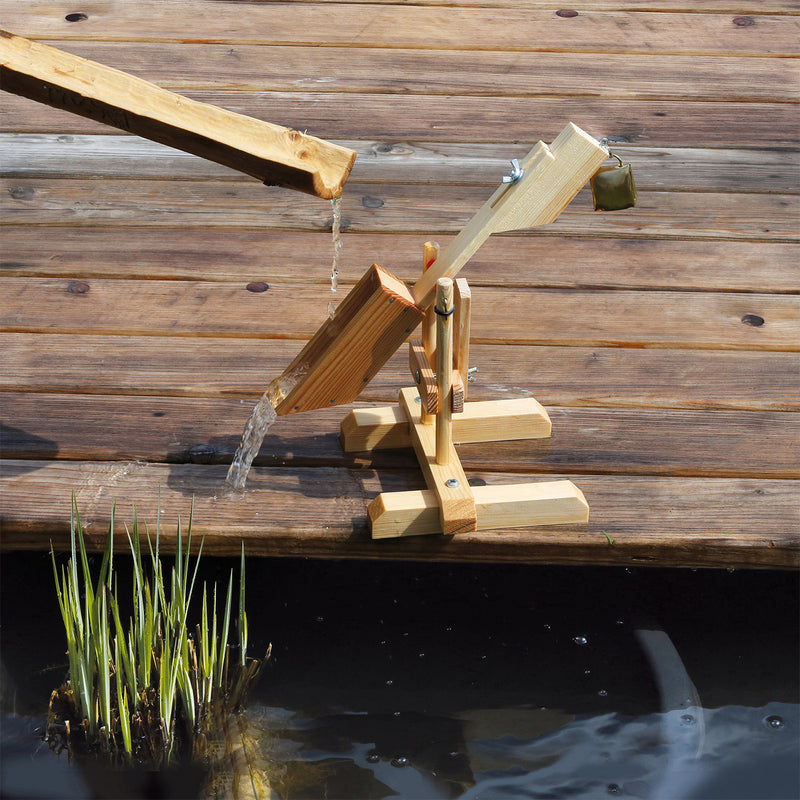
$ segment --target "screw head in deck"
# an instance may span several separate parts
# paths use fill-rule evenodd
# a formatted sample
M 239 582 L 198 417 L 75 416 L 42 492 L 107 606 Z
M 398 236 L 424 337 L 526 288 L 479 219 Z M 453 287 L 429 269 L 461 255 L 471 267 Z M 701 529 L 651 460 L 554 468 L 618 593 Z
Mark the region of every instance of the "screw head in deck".
M 458 479 L 454 478 L 450 478 L 445 481 L 445 485 L 449 488 L 456 488 L 460 485 Z

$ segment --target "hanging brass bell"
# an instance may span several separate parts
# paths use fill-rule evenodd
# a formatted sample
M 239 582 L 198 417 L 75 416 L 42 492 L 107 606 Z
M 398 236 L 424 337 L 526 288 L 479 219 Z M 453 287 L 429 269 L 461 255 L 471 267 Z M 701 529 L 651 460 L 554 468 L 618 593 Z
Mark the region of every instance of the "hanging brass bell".
M 595 210 L 609 211 L 620 210 L 635 207 L 637 200 L 637 195 L 631 165 L 623 163 L 620 157 L 615 154 L 609 154 L 619 162 L 618 166 L 601 167 L 590 180 Z

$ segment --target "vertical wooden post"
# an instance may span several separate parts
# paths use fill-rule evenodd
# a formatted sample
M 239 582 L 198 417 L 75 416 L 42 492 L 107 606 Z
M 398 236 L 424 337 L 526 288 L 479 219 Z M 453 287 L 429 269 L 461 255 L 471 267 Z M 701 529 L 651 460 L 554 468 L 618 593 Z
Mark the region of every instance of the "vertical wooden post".
M 435 357 L 436 337 L 436 325 L 435 321 L 436 317 L 433 304 L 427 308 L 426 316 L 422 328 L 422 339 L 423 345 L 428 356 L 432 363 Z M 426 242 L 423 248 L 423 272 L 430 268 L 439 255 L 440 247 L 437 242 Z
M 441 278 L 437 283 L 435 307 L 436 323 L 436 353 L 437 381 L 440 399 L 440 407 L 436 417 L 436 463 L 440 465 L 448 465 L 452 438 L 452 374 L 453 352 L 453 321 L 454 297 L 453 280 L 449 278 Z
M 436 316 L 433 302 L 426 310 L 426 314 L 422 324 L 422 343 L 424 351 L 430 362 L 434 363 L 436 348 Z M 423 272 L 430 268 L 438 257 L 441 248 L 437 242 L 430 241 L 423 244 Z M 422 424 L 431 424 L 435 417 L 427 411 L 424 402 L 422 406 L 421 420 Z
M 467 400 L 468 384 L 471 306 L 471 292 L 466 279 L 458 278 L 455 282 L 455 320 L 454 324 L 455 356 L 454 366 L 459 375 L 463 388 L 463 402 Z

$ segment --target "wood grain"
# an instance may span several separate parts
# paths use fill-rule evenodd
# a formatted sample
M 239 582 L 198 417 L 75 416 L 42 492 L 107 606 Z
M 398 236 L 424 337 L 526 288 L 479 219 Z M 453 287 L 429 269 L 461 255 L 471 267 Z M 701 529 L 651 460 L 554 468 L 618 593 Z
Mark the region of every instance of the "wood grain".
M 537 474 L 586 473 L 708 477 L 744 477 L 799 478 L 797 444 L 800 439 L 800 413 L 676 410 L 625 408 L 567 408 L 548 406 L 553 431 L 548 439 L 458 445 L 460 462 L 466 471 L 512 471 Z M 138 460 L 177 463 L 230 463 L 255 400 L 151 397 L 114 397 L 19 394 L 3 396 L 6 426 L 3 449 L 7 457 L 61 458 L 71 460 Z M 342 454 L 338 429 L 347 409 L 321 409 L 312 413 L 278 419 L 256 460 L 256 464 L 346 468 L 355 464 L 382 471 L 412 466 L 416 463 L 410 451 L 376 451 L 372 453 Z
M 668 408 L 771 411 L 800 411 L 800 356 L 794 353 L 695 350 L 599 348 L 543 346 L 533 348 L 505 344 L 472 346 L 472 363 L 478 366 L 477 382 L 470 384 L 470 399 L 481 400 L 535 396 L 547 405 L 570 406 Z M 44 343 L 38 334 L 0 334 L 5 370 L 0 373 L 0 390 L 32 392 L 34 404 L 38 393 L 238 398 L 251 406 L 274 376 L 279 375 L 296 353 L 299 345 L 294 341 L 208 338 L 71 335 L 49 334 Z M 404 354 L 399 352 L 368 386 L 361 398 L 385 404 L 395 402 L 400 388 L 410 384 Z
M 220 494 L 225 467 L 160 465 L 130 462 L 94 463 L 7 461 L 1 466 L 0 520 L 3 526 L 2 549 L 47 549 L 52 538 L 56 549 L 68 549 L 70 497 L 75 490 L 88 547 L 96 551 L 104 548 L 112 499 L 117 501 L 117 520 L 127 519 L 134 503 L 140 518 L 153 522 L 159 500 L 154 487 L 161 486 L 162 548 L 173 546 L 177 516 L 187 519 L 193 502 L 196 531 L 205 534 L 205 554 L 237 555 L 243 540 L 249 555 L 385 559 L 534 563 L 655 564 L 689 566 L 788 568 L 800 567 L 796 481 L 744 480 L 691 480 L 586 476 L 575 481 L 590 503 L 593 512 L 588 525 L 464 534 L 453 538 L 421 538 L 370 542 L 365 517 L 366 500 L 377 494 L 377 475 L 346 470 L 255 469 L 245 496 L 232 499 Z M 513 482 L 517 475 L 487 475 L 494 482 Z M 403 488 L 404 480 L 383 480 L 383 488 Z M 615 540 L 611 546 L 604 532 Z
M 794 351 L 800 350 L 800 318 L 797 298 L 791 295 L 724 293 L 499 289 L 484 288 L 473 304 L 471 332 L 473 342 L 542 345 L 653 347 Z M 248 291 L 247 285 L 218 282 L 81 280 L 38 278 L 5 278 L 5 302 L 0 312 L 0 331 L 13 332 L 242 337 L 304 339 L 314 334 L 327 317 L 328 291 L 324 288 L 270 284 L 268 291 Z
M 550 51 L 689 54 L 753 56 L 797 54 L 800 20 L 790 15 L 759 15 L 757 25 L 742 27 L 732 23 L 732 15 L 620 11 L 589 11 L 567 19 L 556 16 L 551 9 L 508 8 L 500 15 L 490 8 L 352 5 L 335 3 L 300 3 L 287 7 L 280 3 L 250 4 L 246 15 L 235 5 L 198 0 L 164 3 L 157 0 L 141 0 L 135 4 L 95 3 L 86 25 L 70 25 L 45 2 L 38 0 L 21 5 L 13 0 L 1 0 L 0 13 L 13 33 L 35 39 L 182 42 L 241 44 L 303 44 L 430 49 Z M 202 30 L 186 25 L 187 13 L 203 19 Z
M 759 102 L 655 100 L 607 100 L 601 97 L 514 97 L 512 113 L 509 99 L 500 95 L 491 97 L 375 94 L 351 92 L 336 93 L 208 90 L 186 90 L 187 97 L 299 130 L 313 130 L 315 135 L 329 140 L 362 139 L 445 142 L 491 143 L 499 141 L 534 143 L 538 139 L 551 142 L 568 118 L 576 121 L 589 133 L 626 144 L 660 147 L 740 147 L 747 142 L 757 142 L 759 148 L 799 146 L 795 109 L 793 104 Z M 105 127 L 64 112 L 44 108 L 32 101 L 2 93 L 0 107 L 5 122 L 0 122 L 0 132 L 49 132 L 59 134 L 107 133 Z
M 628 55 L 609 53 L 599 60 L 595 53 L 437 50 L 360 48 L 355 55 L 350 47 L 328 47 L 167 43 L 54 41 L 55 46 L 135 75 L 176 92 L 211 89 L 257 92 L 267 86 L 273 91 L 346 92 L 397 94 L 528 97 L 559 95 L 563 97 L 602 97 L 607 99 L 712 100 L 736 100 L 742 102 L 795 102 L 799 67 L 793 58 L 742 58 L 720 56 L 640 55 L 633 59 Z
M 320 231 L 329 228 L 330 208 L 309 197 L 281 189 L 237 182 L 119 181 L 3 179 L 0 186 L 5 198 L 3 224 L 166 228 L 171 227 L 199 228 L 218 227 L 227 229 Z M 594 212 L 587 189 L 545 230 L 550 234 L 604 237 L 739 239 L 797 243 L 800 239 L 796 222 L 800 208 L 800 198 L 796 195 L 640 191 L 638 207 L 621 212 Z M 473 187 L 423 186 L 363 186 L 347 184 L 344 197 L 349 232 L 414 232 L 423 237 L 460 232 L 490 193 Z
M 490 237 L 462 271 L 473 287 L 498 286 L 538 288 L 658 289 L 785 293 L 800 293 L 800 248 L 797 244 L 739 241 L 619 239 L 596 239 L 551 235 L 547 235 Z M 144 236 L 138 229 L 39 227 L 34 237 L 27 226 L 20 225 L 3 228 L 4 257 L 0 264 L 3 276 L 138 279 L 164 278 L 247 283 L 255 281 L 328 285 L 331 255 L 330 232 L 214 230 L 159 229 L 158 236 Z M 377 260 L 391 266 L 391 271 L 411 284 L 419 275 L 420 236 L 413 234 L 345 234 L 340 264 L 340 279 L 343 284 L 355 284 L 367 265 Z M 349 226 L 348 200 L 344 201 L 344 226 Z

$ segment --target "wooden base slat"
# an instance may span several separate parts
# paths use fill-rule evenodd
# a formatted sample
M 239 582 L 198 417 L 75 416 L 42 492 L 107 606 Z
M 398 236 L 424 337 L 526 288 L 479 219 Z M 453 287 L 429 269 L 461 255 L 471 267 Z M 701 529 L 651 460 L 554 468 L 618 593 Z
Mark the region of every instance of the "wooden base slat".
M 464 411 L 453 416 L 453 440 L 456 444 L 544 438 L 551 436 L 551 421 L 544 407 L 532 397 L 491 401 L 476 401 L 464 404 Z M 396 406 L 374 408 L 359 408 L 351 410 L 342 423 L 342 441 L 344 452 L 359 452 L 412 446 L 406 415 Z
M 589 520 L 589 507 L 581 491 L 571 481 L 552 481 L 547 482 L 471 487 L 475 502 L 477 519 L 475 530 L 502 529 L 546 525 L 578 525 Z M 425 491 L 391 492 L 382 493 L 367 507 L 373 539 L 380 539 L 443 533 L 437 495 L 429 490 Z

